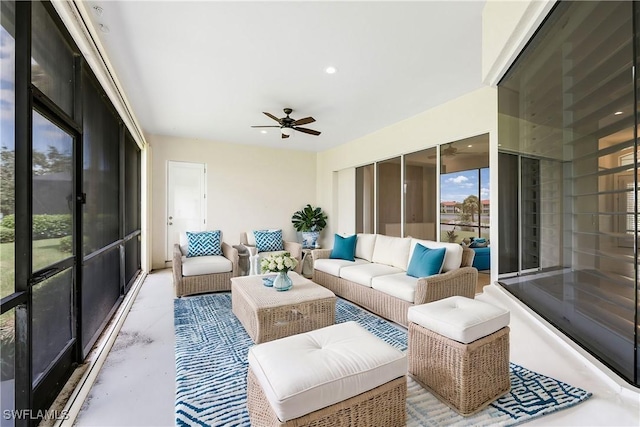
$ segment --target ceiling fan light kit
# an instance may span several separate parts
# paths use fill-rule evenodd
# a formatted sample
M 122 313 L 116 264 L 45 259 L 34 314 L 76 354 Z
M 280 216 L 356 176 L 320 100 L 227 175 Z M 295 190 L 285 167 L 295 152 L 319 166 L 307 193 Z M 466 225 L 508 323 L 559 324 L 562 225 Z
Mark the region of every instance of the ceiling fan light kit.
M 282 134 L 287 136 L 288 137 L 293 136 L 294 132 L 294 129 L 289 127 L 283 127 L 282 126 L 281 131 Z
M 278 122 L 278 125 L 263 125 L 251 126 L 254 128 L 262 128 L 269 127 L 280 128 L 281 132 L 282 138 L 288 138 L 294 135 L 294 130 L 316 136 L 321 134 L 322 132 L 311 129 L 300 127 L 298 126 L 315 122 L 314 117 L 308 117 L 296 120 L 288 116 L 294 111 L 290 108 L 284 108 L 285 117 L 279 118 L 267 112 L 262 112 L 268 117 Z

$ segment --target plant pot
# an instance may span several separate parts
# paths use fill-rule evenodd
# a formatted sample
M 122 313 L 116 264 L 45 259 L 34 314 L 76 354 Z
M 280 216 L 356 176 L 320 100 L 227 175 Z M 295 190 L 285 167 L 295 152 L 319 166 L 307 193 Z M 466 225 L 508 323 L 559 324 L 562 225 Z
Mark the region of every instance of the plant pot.
M 319 231 L 314 231 L 310 232 L 302 232 L 302 236 L 303 240 L 302 244 L 304 249 L 313 249 L 319 247 L 318 244 L 317 246 L 320 233 Z

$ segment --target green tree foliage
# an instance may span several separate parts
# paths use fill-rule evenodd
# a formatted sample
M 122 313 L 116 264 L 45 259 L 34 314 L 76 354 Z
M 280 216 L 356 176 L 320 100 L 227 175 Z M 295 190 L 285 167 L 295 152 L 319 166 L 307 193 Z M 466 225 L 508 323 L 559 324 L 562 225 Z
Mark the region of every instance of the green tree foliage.
M 465 198 L 462 204 L 462 213 L 470 216 L 471 222 L 475 222 L 475 214 L 480 212 L 480 202 L 477 196 L 471 195 Z
M 0 212 L 3 216 L 11 214 L 14 212 L 15 200 L 15 150 L 10 150 L 4 145 L 0 150 Z

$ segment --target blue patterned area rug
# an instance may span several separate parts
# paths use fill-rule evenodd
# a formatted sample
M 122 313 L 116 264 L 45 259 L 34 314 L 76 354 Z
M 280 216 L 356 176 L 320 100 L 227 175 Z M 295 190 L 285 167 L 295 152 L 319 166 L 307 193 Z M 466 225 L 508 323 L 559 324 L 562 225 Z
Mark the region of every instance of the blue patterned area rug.
M 182 426 L 250 426 L 246 405 L 247 351 L 253 343 L 231 310 L 231 297 L 229 292 L 176 299 L 174 303 L 174 314 L 176 342 L 176 424 Z M 475 415 L 468 417 L 460 416 L 412 380 L 408 379 L 407 410 L 407 426 L 512 426 L 552 412 L 573 406 L 589 398 L 591 393 L 537 373 L 511 363 L 511 391 Z M 354 320 L 385 341 L 405 352 L 407 345 L 406 330 L 341 299 L 337 301 L 336 323 Z

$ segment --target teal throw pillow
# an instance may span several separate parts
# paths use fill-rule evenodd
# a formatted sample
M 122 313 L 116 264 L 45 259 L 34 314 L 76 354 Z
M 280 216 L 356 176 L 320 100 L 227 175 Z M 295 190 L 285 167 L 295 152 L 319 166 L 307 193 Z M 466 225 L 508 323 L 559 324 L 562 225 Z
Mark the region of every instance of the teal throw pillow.
M 276 230 L 272 231 L 266 230 L 255 230 L 254 234 L 256 242 L 257 252 L 263 252 L 280 251 L 284 250 L 282 232 L 282 230 Z
M 207 256 L 216 255 L 222 255 L 221 242 L 221 233 L 219 229 L 214 231 L 194 232 L 186 232 L 188 243 L 187 257 Z
M 411 259 L 406 274 L 417 278 L 426 277 L 440 273 L 441 271 L 446 251 L 446 248 L 430 249 L 418 243 L 416 245 Z
M 351 261 L 355 261 L 355 252 L 357 235 L 345 237 L 335 234 L 333 248 L 330 255 L 330 259 L 342 259 Z

